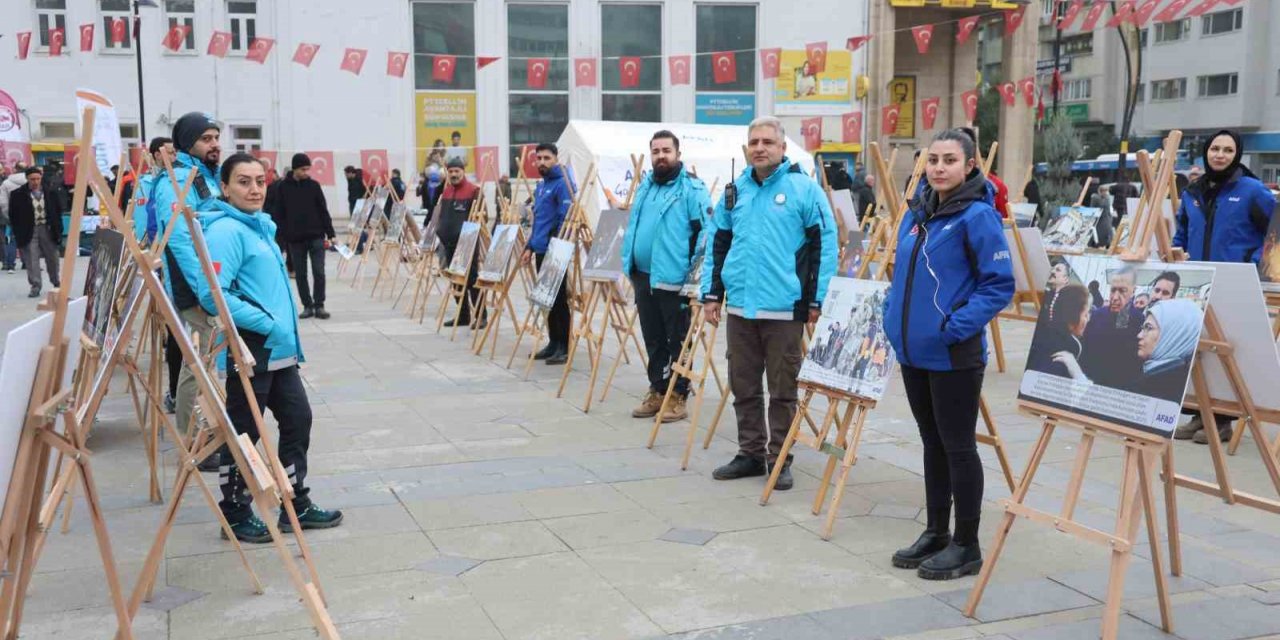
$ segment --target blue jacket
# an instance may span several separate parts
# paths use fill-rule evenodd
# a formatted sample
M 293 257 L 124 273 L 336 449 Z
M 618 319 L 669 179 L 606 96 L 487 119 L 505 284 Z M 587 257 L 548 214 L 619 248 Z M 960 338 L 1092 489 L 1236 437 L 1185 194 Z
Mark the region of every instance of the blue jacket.
M 545 254 L 551 237 L 557 235 L 569 209 L 573 201 L 572 191 L 569 184 L 564 178 L 561 167 L 555 166 L 549 172 L 538 184 L 534 192 L 533 213 L 534 217 L 530 237 L 526 247 L 537 255 Z
M 1206 200 L 1207 183 L 1203 177 L 1190 185 L 1182 195 L 1173 245 L 1185 249 L 1192 261 L 1233 262 L 1259 262 L 1265 237 L 1276 202 L 1269 189 L 1245 168 L 1241 167 L 1221 188 L 1216 197 L 1211 201 Z
M 257 361 L 255 371 L 275 370 L 303 360 L 297 325 L 297 314 L 284 259 L 275 240 L 276 225 L 265 212 L 245 213 L 224 201 L 216 200 L 213 211 L 203 214 L 200 219 L 211 260 L 218 266 L 218 280 L 236 328 Z M 202 280 L 199 290 L 199 302 L 207 313 L 217 314 L 211 289 Z M 225 367 L 225 349 L 219 365 Z
M 165 176 L 156 178 L 148 206 L 154 205 L 158 223 L 157 238 L 162 237 L 171 222 L 175 225 L 165 249 L 165 280 L 170 295 L 176 307 L 181 310 L 195 306 L 198 302 L 196 285 L 203 281 L 203 276 L 185 219 L 180 212 L 174 212 L 177 195 L 170 180 Z M 174 168 L 174 176 L 180 189 L 192 171 L 198 172 L 185 200 L 194 213 L 214 210 L 216 201 L 221 195 L 219 180 L 215 171 L 185 152 L 178 152 Z M 175 279 L 172 272 L 177 270 L 183 277 Z
M 816 181 L 785 157 L 775 172 L 758 184 L 749 166 L 733 182 L 737 193 L 735 207 L 727 208 L 723 195 L 717 206 L 708 231 L 713 234 L 704 261 L 701 292 L 703 301 L 725 302 L 727 312 L 749 319 L 807 320 L 810 309 L 820 307 L 837 266 L 837 229 L 828 199 Z
M 986 364 L 985 326 L 1011 301 L 1016 286 L 1003 226 L 985 179 L 977 170 L 941 205 L 931 187 L 925 190 L 921 199 L 913 200 L 900 228 L 891 289 L 885 303 L 885 330 L 900 362 L 905 365 L 939 372 L 980 367 Z
M 633 251 L 638 224 L 641 216 L 658 216 L 650 269 L 650 288 L 677 292 L 682 289 L 692 265 L 691 260 L 701 242 L 703 230 L 707 227 L 710 196 L 705 183 L 682 167 L 676 177 L 666 185 L 655 184 L 651 171 L 644 177 L 632 200 L 633 205 L 621 253 L 624 274 L 631 274 L 633 267 Z

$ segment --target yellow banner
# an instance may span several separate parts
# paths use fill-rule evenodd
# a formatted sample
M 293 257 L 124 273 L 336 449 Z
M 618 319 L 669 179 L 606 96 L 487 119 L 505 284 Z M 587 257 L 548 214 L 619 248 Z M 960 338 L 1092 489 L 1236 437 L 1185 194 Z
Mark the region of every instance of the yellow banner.
M 779 63 L 779 74 L 775 84 L 775 113 L 782 115 L 840 115 L 850 110 L 852 103 L 852 52 L 845 50 L 830 50 L 825 57 L 825 69 L 819 73 L 812 70 L 804 50 L 783 50 Z
M 477 143 L 476 120 L 476 95 L 472 92 L 417 92 L 415 98 L 415 123 L 417 156 L 417 166 L 414 173 L 421 171 L 429 164 L 436 163 L 443 169 L 449 157 L 461 157 L 466 161 L 469 174 L 476 171 L 471 150 Z
M 894 137 L 901 137 L 912 138 L 915 134 L 916 77 L 912 76 L 897 76 L 888 85 L 890 102 L 899 105 L 899 114 Z

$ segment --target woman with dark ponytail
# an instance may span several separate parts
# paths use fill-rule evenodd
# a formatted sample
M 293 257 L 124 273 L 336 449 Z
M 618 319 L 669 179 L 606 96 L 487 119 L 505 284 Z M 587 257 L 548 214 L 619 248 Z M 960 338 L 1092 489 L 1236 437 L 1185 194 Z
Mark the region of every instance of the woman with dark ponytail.
M 900 227 L 892 284 L 886 303 L 885 330 L 900 362 L 905 391 L 923 442 L 928 527 L 915 543 L 893 554 L 894 566 L 917 569 L 921 579 L 946 580 L 977 573 L 982 565 L 978 531 L 984 479 L 975 436 L 987 349 L 983 330 L 1011 301 L 1015 285 L 1001 218 L 995 209 L 988 183 L 977 164 L 975 137 L 970 129 L 952 129 L 939 133 L 929 145 L 925 170 L 928 184 L 910 204 L 910 211 Z M 952 502 L 955 506 L 955 534 L 950 533 Z

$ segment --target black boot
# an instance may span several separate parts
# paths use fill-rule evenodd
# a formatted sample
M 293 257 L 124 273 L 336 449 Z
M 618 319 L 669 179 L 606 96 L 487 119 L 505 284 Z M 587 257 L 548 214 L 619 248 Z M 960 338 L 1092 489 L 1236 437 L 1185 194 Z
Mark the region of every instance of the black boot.
M 550 365 L 564 365 L 568 360 L 568 348 L 564 345 L 558 345 L 554 353 L 553 353 L 545 360 L 545 364 Z
M 730 463 L 717 468 L 713 471 L 713 479 L 720 480 L 731 480 L 765 475 L 765 469 L 764 460 L 738 453 Z
M 299 319 L 307 319 L 311 318 L 315 316 L 315 312 L 313 307 L 308 306 L 298 315 Z
M 314 309 L 314 314 L 317 319 L 322 320 L 326 320 L 330 318 L 331 314 L 325 310 L 324 305 L 317 305 Z
M 550 342 L 541 350 L 534 355 L 534 360 L 544 360 L 548 358 L 556 352 L 557 346 L 556 342 Z
M 951 541 L 950 532 L 944 529 L 940 531 L 926 529 L 911 546 L 897 550 L 892 557 L 892 565 L 898 568 L 909 569 L 916 569 L 923 563 L 947 548 Z
M 790 469 L 793 459 L 793 455 L 789 455 L 783 465 L 773 489 L 780 491 L 786 491 L 792 489 L 794 482 Z
M 982 567 L 983 561 L 979 544 L 975 542 L 964 546 L 953 540 L 945 549 L 921 563 L 917 571 L 918 577 L 928 580 L 950 580 L 979 573 Z
M 470 318 L 465 314 L 464 314 L 456 320 L 452 319 L 444 321 L 443 327 L 450 328 L 454 327 L 455 325 L 460 327 L 470 325 Z

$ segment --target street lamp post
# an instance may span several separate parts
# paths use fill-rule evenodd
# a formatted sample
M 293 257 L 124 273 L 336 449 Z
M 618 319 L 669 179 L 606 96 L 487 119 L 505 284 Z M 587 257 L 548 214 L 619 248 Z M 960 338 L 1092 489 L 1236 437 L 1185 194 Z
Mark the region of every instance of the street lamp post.
M 139 124 L 140 146 L 144 148 L 147 146 L 147 139 L 144 92 L 143 69 L 142 65 L 140 32 L 141 28 L 139 7 L 143 6 L 152 7 L 159 7 L 154 0 L 133 0 L 133 33 L 138 92 L 139 110 Z

